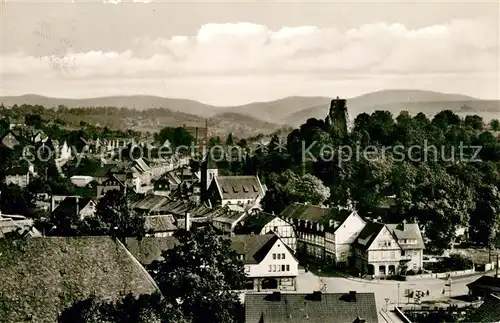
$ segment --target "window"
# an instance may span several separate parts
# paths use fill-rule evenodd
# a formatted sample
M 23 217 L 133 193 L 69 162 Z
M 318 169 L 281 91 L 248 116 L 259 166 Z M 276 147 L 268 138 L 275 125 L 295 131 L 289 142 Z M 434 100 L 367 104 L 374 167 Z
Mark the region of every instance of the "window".
M 285 259 L 285 253 L 282 253 L 281 259 Z
M 395 251 L 391 251 L 391 259 L 395 259 L 396 255 Z
M 413 251 L 413 255 L 416 256 L 418 255 L 418 251 Z
M 280 272 L 281 270 L 281 269 L 280 265 L 277 265 L 277 272 Z
M 284 272 L 286 268 L 286 266 L 284 265 L 281 266 L 281 271 L 283 271 Z
M 286 271 L 290 271 L 290 265 L 286 265 Z
M 250 272 L 250 266 L 245 266 L 245 271 L 246 273 Z
M 279 227 L 275 226 L 274 225 L 273 230 L 276 234 L 278 232 L 278 228 Z
M 276 273 L 276 265 L 272 265 L 273 269 L 272 267 L 274 273 L 275 271 Z
M 270 264 L 269 267 L 268 271 L 271 272 L 272 271 L 272 267 Z
M 273 253 L 272 256 L 274 261 L 276 258 L 276 254 Z
M 277 257 L 278 260 L 281 259 L 281 253 L 280 255 L 278 252 Z
M 417 270 L 417 264 L 415 263 L 413 263 L 413 270 Z

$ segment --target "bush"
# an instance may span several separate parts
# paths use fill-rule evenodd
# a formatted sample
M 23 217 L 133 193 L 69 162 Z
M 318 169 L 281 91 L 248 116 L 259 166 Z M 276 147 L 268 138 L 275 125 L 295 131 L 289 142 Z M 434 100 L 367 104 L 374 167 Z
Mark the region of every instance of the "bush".
M 465 270 L 473 268 L 473 263 L 471 259 L 467 257 L 460 254 L 451 254 L 450 257 L 443 258 L 439 261 L 435 263 L 426 263 L 426 269 L 430 270 L 434 273 L 442 273 L 450 271 L 456 271 Z

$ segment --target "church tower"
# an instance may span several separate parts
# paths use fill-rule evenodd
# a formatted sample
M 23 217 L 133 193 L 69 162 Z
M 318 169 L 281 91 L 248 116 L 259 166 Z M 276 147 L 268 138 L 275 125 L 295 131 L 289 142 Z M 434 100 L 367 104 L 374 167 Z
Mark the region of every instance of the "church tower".
M 344 138 L 347 136 L 349 129 L 349 122 L 350 122 L 347 110 L 347 106 L 345 98 L 340 100 L 338 96 L 336 99 L 332 100 L 330 106 L 329 113 L 326 119 L 327 124 L 330 129 L 331 134 L 338 138 Z
M 211 155 L 210 150 L 206 155 L 201 168 L 201 185 L 202 195 L 206 195 L 205 194 L 210 186 L 214 178 L 218 176 L 218 170 L 216 162 L 213 159 Z

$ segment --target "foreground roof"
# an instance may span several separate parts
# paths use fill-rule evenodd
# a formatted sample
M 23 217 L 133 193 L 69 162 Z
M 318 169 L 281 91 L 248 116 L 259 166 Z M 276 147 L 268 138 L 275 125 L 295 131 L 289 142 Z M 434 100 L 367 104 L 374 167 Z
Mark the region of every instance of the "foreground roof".
M 335 293 L 309 294 L 295 293 L 266 294 L 248 293 L 245 296 L 245 323 L 296 323 L 310 322 L 321 323 L 352 323 L 359 319 L 364 319 L 366 323 L 378 323 L 378 316 L 376 303 L 374 293 L 356 293 L 355 298 L 349 294 Z
M 34 322 L 56 322 L 57 318 L 64 309 L 72 305 L 75 301 L 85 299 L 93 294 L 98 297 L 114 300 L 128 293 L 138 294 L 149 294 L 158 290 L 150 275 L 146 271 L 118 240 L 108 237 L 41 237 L 15 241 L 0 240 L 0 295 L 4 306 L 0 308 L 0 316 L 8 322 L 22 322 L 29 318 Z
M 492 276 L 487 276 L 485 275 L 470 283 L 466 285 L 470 289 L 482 290 L 492 292 L 500 292 L 500 278 L 496 278 Z
M 483 322 L 487 323 L 500 322 L 500 296 L 495 295 L 491 294 L 485 298 L 485 300 L 481 306 L 471 315 L 470 320 L 472 322 Z

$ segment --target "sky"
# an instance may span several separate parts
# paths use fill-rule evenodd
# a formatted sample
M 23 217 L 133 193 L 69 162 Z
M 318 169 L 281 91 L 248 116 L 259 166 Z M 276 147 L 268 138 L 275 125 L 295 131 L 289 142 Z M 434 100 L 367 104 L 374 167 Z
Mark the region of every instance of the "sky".
M 321 96 L 349 98 L 366 93 L 386 89 L 417 89 L 464 94 L 485 99 L 499 99 L 499 2 L 402 1 L 368 2 L 327 2 L 229 1 L 223 2 L 102 0 L 98 1 L 82 0 L 1 0 L 0 96 L 31 94 L 69 98 L 138 94 L 191 99 L 210 104 L 228 106 L 276 99 L 288 96 Z

